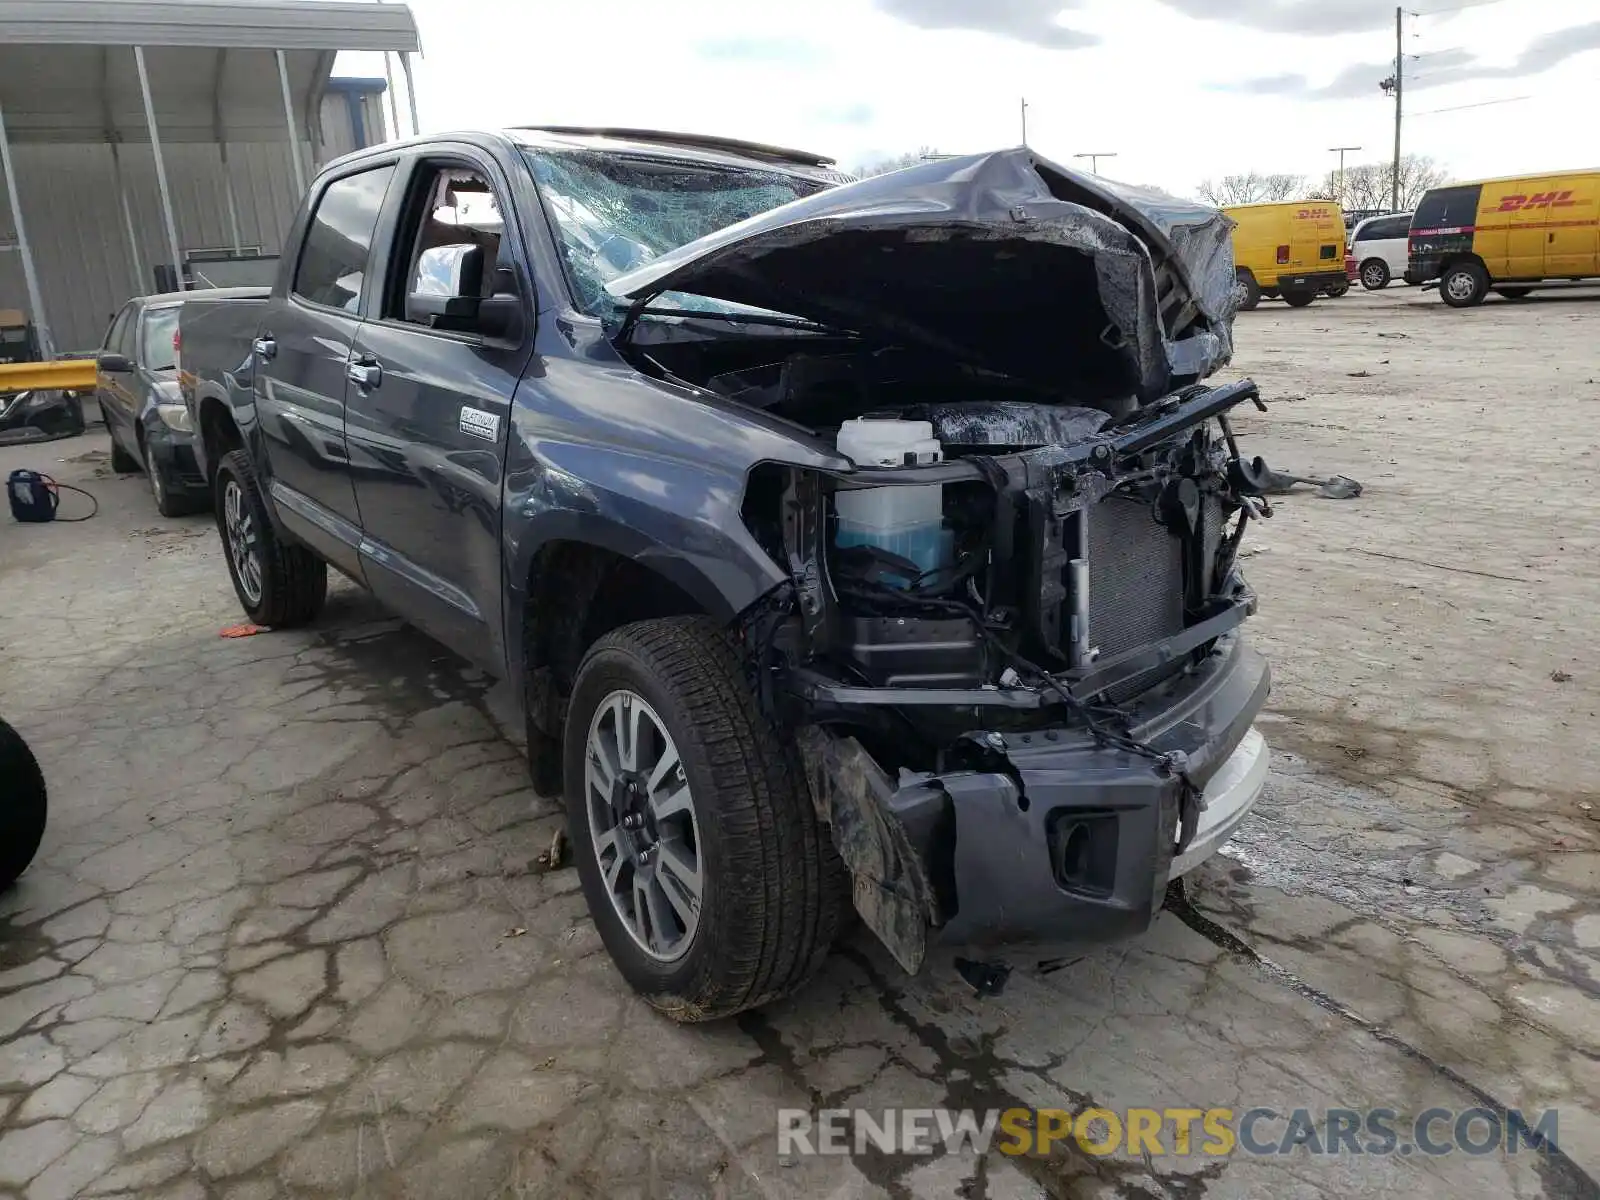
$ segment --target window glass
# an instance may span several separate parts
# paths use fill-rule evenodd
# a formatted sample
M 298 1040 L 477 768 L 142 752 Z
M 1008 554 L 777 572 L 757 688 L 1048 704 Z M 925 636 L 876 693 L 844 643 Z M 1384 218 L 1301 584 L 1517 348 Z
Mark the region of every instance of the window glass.
M 359 307 L 368 256 L 376 224 L 394 168 L 388 165 L 335 180 L 323 192 L 308 228 L 295 275 L 293 292 L 311 302 L 355 312 Z
M 132 306 L 125 306 L 116 316 L 108 329 L 103 348 L 109 352 L 121 353 L 123 349 L 124 336 L 131 318 Z
M 172 340 L 178 329 L 179 308 L 176 304 L 165 307 L 146 309 L 140 335 L 140 363 L 146 369 L 152 371 L 168 371 L 176 369 L 176 357 Z
M 1480 193 L 1480 185 L 1434 189 L 1425 195 L 1410 222 L 1410 229 L 1432 229 L 1474 226 Z
M 604 286 L 610 279 L 652 261 L 656 257 L 728 226 L 823 189 L 827 184 L 780 171 L 625 154 L 578 151 L 529 151 L 528 156 L 545 205 L 555 225 L 576 307 L 594 316 L 609 315 L 616 307 Z

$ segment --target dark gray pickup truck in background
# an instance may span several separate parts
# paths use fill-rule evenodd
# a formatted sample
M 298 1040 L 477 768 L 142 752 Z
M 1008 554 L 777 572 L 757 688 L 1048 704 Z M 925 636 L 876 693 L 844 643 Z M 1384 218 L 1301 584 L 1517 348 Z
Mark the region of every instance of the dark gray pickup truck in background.
M 1159 910 L 1167 883 L 1219 848 L 1260 794 L 1269 755 L 1254 726 L 1269 676 L 1240 629 L 1256 605 L 1236 562 L 1245 525 L 1263 514 L 1261 460 L 1241 457 L 1226 417 L 1255 387 L 1201 382 L 1231 355 L 1234 275 L 1226 220 L 1213 210 L 1075 173 L 1021 149 L 943 160 L 840 187 L 827 159 L 750 143 L 628 130 L 515 129 L 391 143 L 338 160 L 319 174 L 286 242 L 282 276 L 271 292 L 184 303 L 180 371 L 238 597 L 253 621 L 291 627 L 317 616 L 331 565 L 472 662 L 514 682 L 524 700 L 534 785 L 565 796 L 583 890 L 608 950 L 627 980 L 661 1010 L 686 1021 L 730 1014 L 792 991 L 821 962 L 852 904 L 905 968 L 917 971 L 935 944 L 979 950 L 1138 934 Z

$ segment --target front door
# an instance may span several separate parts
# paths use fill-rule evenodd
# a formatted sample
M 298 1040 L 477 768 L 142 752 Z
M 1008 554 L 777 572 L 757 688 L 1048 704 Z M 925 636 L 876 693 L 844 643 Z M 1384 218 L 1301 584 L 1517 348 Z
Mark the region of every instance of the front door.
M 263 309 L 254 346 L 256 403 L 265 461 L 263 485 L 270 490 L 281 521 L 338 567 L 359 578 L 360 519 L 346 451 L 344 426 L 347 374 L 353 346 L 361 323 L 360 312 L 373 236 L 395 165 L 387 164 L 332 179 L 316 199 L 288 295 L 275 294 Z
M 132 372 L 115 372 L 97 371 L 96 386 L 96 401 L 109 435 L 129 454 L 137 454 L 133 421 L 136 413 Z M 137 306 L 131 302 L 118 313 L 106 335 L 103 351 L 123 355 L 132 365 L 136 354 L 135 328 L 137 321 Z
M 422 316 L 408 305 L 408 296 L 443 286 L 428 265 L 452 254 L 472 258 L 472 297 L 508 291 L 529 295 L 513 236 L 506 236 L 504 192 L 488 164 L 466 156 L 418 159 L 398 216 L 382 294 L 355 340 L 347 398 L 346 437 L 365 538 L 361 547 L 365 577 L 374 592 L 466 658 L 497 673 L 504 669 L 501 529 L 502 473 L 515 389 L 531 351 L 531 336 L 489 337 L 476 331 L 471 321 Z

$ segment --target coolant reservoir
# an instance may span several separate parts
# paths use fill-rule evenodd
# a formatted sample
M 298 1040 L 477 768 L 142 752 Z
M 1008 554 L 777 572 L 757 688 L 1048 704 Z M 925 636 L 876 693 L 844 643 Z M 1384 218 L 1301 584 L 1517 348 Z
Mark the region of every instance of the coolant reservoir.
M 910 561 L 924 574 L 952 565 L 953 533 L 943 527 L 942 486 L 935 483 L 836 491 L 835 498 L 838 523 L 835 542 L 840 548 L 868 544 Z M 904 467 L 941 461 L 942 449 L 929 421 L 863 418 L 843 423 L 838 434 L 837 449 L 859 467 Z

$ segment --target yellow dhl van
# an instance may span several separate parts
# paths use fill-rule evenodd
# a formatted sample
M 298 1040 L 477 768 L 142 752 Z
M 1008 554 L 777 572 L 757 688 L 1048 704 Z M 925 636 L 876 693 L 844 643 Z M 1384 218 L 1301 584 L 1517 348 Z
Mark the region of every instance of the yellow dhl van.
M 1420 201 L 1410 223 L 1407 281 L 1417 283 L 1438 279 L 1441 298 L 1453 308 L 1479 304 L 1491 289 L 1511 299 L 1523 297 L 1541 283 L 1600 277 L 1600 169 L 1522 176 L 1453 185 L 1429 190 Z
M 1342 295 L 1350 287 L 1345 271 L 1345 227 L 1341 207 L 1333 201 L 1306 200 L 1252 204 L 1226 207 L 1221 210 L 1236 223 L 1232 237 L 1237 276 L 1243 292 L 1240 308 L 1253 309 L 1262 297 L 1281 297 L 1292 307 L 1308 306 L 1318 294 Z

